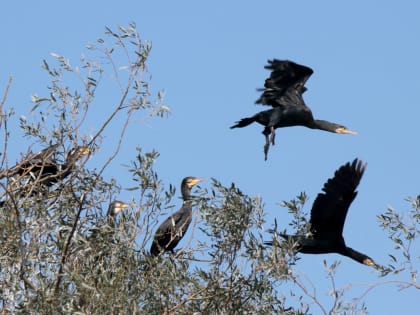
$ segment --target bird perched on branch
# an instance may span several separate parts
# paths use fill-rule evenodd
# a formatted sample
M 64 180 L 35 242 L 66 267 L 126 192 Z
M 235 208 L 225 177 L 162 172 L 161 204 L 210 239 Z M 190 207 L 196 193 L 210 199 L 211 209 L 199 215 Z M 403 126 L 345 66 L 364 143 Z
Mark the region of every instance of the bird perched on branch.
M 124 202 L 117 200 L 113 200 L 115 201 L 111 202 L 108 208 L 105 224 L 98 226 L 91 230 L 91 234 L 89 238 L 91 240 L 95 240 L 99 238 L 99 234 L 103 238 L 107 237 L 110 241 L 115 230 L 116 219 L 117 215 L 130 206 Z
M 116 231 L 116 216 L 130 206 L 120 200 L 115 200 L 109 204 L 106 218 L 89 229 L 87 234 L 82 238 L 75 238 L 75 246 L 72 247 L 71 253 L 69 253 L 66 265 L 70 270 L 77 270 L 79 276 L 84 275 L 83 284 L 79 288 L 83 293 L 79 295 L 79 303 L 82 308 L 86 304 L 91 293 L 91 286 L 99 288 L 104 280 L 109 281 L 115 276 L 115 269 L 117 264 L 120 268 L 121 257 L 126 257 L 124 252 L 125 247 L 121 245 L 120 239 L 115 237 Z
M 357 194 L 356 190 L 365 170 L 365 164 L 356 159 L 351 163 L 347 163 L 339 168 L 335 173 L 334 177 L 330 179 L 324 184 L 323 193 L 319 193 L 312 206 L 310 221 L 310 236 L 300 235 L 290 235 L 271 231 L 296 244 L 298 252 L 309 254 L 314 254 L 337 253 L 348 257 L 360 263 L 375 267 L 379 266 L 370 257 L 347 246 L 342 235 L 344 225 L 347 213 L 350 206 Z M 266 245 L 273 245 L 273 241 L 265 242 Z
M 275 145 L 275 129 L 283 127 L 298 126 L 304 126 L 313 129 L 318 129 L 330 132 L 342 134 L 357 134 L 342 125 L 323 120 L 318 120 L 314 118 L 310 109 L 304 102 L 302 95 L 306 90 L 305 84 L 314 71 L 310 68 L 287 60 L 279 60 L 275 59 L 268 61 L 268 65 L 264 67 L 271 71 L 270 77 L 265 80 L 265 84 L 260 97 L 256 102 L 257 104 L 268 105 L 272 106 L 272 109 L 262 111 L 250 117 L 242 119 L 229 128 L 243 128 L 254 122 L 258 122 L 265 127 L 263 133 L 266 139 L 264 147 L 264 155 L 266 161 L 270 144 Z
M 107 214 L 108 224 L 110 226 L 115 227 L 115 219 L 116 215 L 117 215 L 125 209 L 129 207 L 129 205 L 124 202 L 117 200 L 113 200 L 115 201 L 111 202 L 108 208 Z
M 109 247 L 114 238 L 117 215 L 129 207 L 129 205 L 119 200 L 115 200 L 109 204 L 106 216 L 104 220 L 89 228 L 87 235 L 84 235 L 85 237 L 77 239 L 75 248 L 73 248 L 71 265 L 75 266 L 93 261 L 96 262 L 108 255 Z
M 77 161 L 83 156 L 87 155 L 90 151 L 88 147 L 84 146 L 78 146 L 70 150 L 66 155 L 64 164 L 60 164 L 55 160 L 53 158 L 60 144 L 54 144 L 39 152 L 30 154 L 19 163 L 7 170 L 0 173 L 0 178 L 18 176 L 21 178 L 28 176 L 33 181 L 39 181 L 47 187 L 53 186 L 53 185 L 67 177 L 72 171 Z
M 205 179 L 195 178 L 197 177 L 185 177 L 181 184 L 181 189 L 183 201 L 183 205 L 179 210 L 168 217 L 158 228 L 155 234 L 153 242 L 150 251 L 151 255 L 157 256 L 166 251 L 170 251 L 172 252 L 184 235 L 188 228 L 192 220 L 192 200 L 190 194 L 192 187 Z

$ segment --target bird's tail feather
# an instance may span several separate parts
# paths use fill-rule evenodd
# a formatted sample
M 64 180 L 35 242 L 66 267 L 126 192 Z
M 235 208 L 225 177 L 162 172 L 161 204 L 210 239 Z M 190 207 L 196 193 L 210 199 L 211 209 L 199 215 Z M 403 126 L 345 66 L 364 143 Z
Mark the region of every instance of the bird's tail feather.
M 231 129 L 236 128 L 240 128 L 245 127 L 249 125 L 254 122 L 255 122 L 255 117 L 250 117 L 246 118 L 243 118 L 239 121 L 236 122 L 236 124 L 230 127 Z

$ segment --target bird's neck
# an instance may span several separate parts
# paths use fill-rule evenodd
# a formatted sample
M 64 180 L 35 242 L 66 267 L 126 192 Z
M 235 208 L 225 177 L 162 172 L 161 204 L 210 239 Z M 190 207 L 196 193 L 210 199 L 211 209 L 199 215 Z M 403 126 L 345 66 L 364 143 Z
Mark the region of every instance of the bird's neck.
M 183 201 L 183 205 L 186 206 L 192 207 L 193 203 L 193 200 L 190 196 L 188 199 L 184 199 Z
M 346 250 L 341 253 L 342 254 L 363 264 L 368 257 L 365 255 L 357 251 L 350 247 L 346 247 Z
M 181 190 L 182 188 L 181 194 L 182 192 L 182 197 L 184 201 L 188 201 L 192 199 L 191 197 L 190 190 L 188 187 L 182 187 Z
M 116 219 L 115 214 L 109 214 L 111 215 L 107 215 L 107 220 L 106 218 L 108 226 L 113 227 L 115 227 Z
M 314 120 L 307 126 L 312 129 L 317 129 L 331 132 L 335 132 L 336 126 L 336 125 L 330 122 L 323 120 Z
M 76 162 L 77 159 L 75 155 L 70 153 L 70 155 L 66 158 L 65 163 L 65 167 L 73 167 Z

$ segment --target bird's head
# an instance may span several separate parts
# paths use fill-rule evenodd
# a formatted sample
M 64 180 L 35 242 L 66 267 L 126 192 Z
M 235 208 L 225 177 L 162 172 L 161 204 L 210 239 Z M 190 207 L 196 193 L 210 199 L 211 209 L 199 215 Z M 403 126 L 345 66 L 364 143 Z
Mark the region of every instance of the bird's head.
M 69 163 L 74 162 L 81 158 L 82 157 L 87 155 L 92 151 L 86 146 L 78 146 L 70 150 L 70 151 L 66 159 L 68 164 Z
M 189 176 L 184 178 L 181 184 L 181 191 L 184 201 L 190 199 L 190 192 L 193 186 L 194 186 L 203 181 L 205 179 L 193 177 L 191 176 Z
M 115 216 L 119 213 L 125 209 L 129 207 L 129 205 L 121 201 L 117 200 L 114 200 L 109 206 L 107 215 L 110 216 L 114 217 Z

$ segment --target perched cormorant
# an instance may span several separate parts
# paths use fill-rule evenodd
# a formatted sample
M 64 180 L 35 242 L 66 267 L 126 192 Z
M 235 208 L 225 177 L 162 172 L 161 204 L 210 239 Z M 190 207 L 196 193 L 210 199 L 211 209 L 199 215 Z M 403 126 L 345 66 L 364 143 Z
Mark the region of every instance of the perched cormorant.
M 310 228 L 311 236 L 299 235 L 290 235 L 279 233 L 283 238 L 290 240 L 297 244 L 297 250 L 302 253 L 313 254 L 336 253 L 346 256 L 363 264 L 375 267 L 379 266 L 371 258 L 351 248 L 346 246 L 345 241 L 342 234 L 347 212 L 357 193 L 356 189 L 363 175 L 365 168 L 365 164 L 357 159 L 351 163 L 349 162 L 339 168 L 335 173 L 334 177 L 330 179 L 324 184 L 323 193 L 319 193 L 312 206 L 310 221 Z M 264 243 L 267 245 L 273 245 L 272 241 Z
M 114 200 L 114 201 L 110 203 L 107 213 L 105 226 L 98 226 L 91 230 L 91 236 L 88 238 L 93 240 L 97 238 L 98 238 L 98 234 L 101 233 L 102 237 L 110 236 L 113 234 L 113 230 L 115 227 L 116 220 L 116 216 L 125 209 L 129 207 L 129 205 L 123 202 L 118 200 Z
M 183 203 L 181 208 L 166 219 L 158 228 L 155 234 L 153 242 L 150 251 L 151 255 L 156 256 L 161 254 L 166 251 L 170 251 L 172 252 L 184 235 L 190 225 L 192 218 L 192 202 L 190 194 L 191 188 L 203 180 L 195 177 L 187 177 L 182 180 L 181 188 Z
M 125 209 L 129 207 L 129 205 L 119 200 L 115 200 L 109 204 L 106 218 L 88 230 L 89 235 L 81 239 L 77 239 L 76 245 L 68 256 L 67 264 L 69 269 L 83 271 L 80 275 L 87 275 L 87 281 L 97 287 L 103 280 L 103 273 L 106 272 L 107 279 L 111 279 L 114 275 L 112 267 L 116 260 L 115 255 L 115 251 L 120 248 L 118 244 L 113 246 L 120 240 L 114 238 L 116 221 L 116 216 Z M 80 306 L 86 305 L 88 294 L 80 294 L 79 299 Z M 80 288 L 83 292 L 90 292 L 89 286 L 82 285 Z
M 310 68 L 287 60 L 275 60 L 268 60 L 268 64 L 265 68 L 272 71 L 270 77 L 266 79 L 262 94 L 256 102 L 257 104 L 268 105 L 274 107 L 269 110 L 262 111 L 251 117 L 244 118 L 229 128 L 242 128 L 254 122 L 258 122 L 265 127 L 263 133 L 266 139 L 264 150 L 265 159 L 266 161 L 270 144 L 275 145 L 275 129 L 283 127 L 298 126 L 304 126 L 313 129 L 318 129 L 341 134 L 355 134 L 355 132 L 348 129 L 344 126 L 323 120 L 315 120 L 309 107 L 307 107 L 301 95 L 306 91 L 305 83 L 314 71 Z
M 108 208 L 107 215 L 107 222 L 108 226 L 113 227 L 115 227 L 115 219 L 117 215 L 125 209 L 129 207 L 129 205 L 123 202 L 118 200 L 113 200 L 115 201 L 111 202 Z
M 64 164 L 59 164 L 52 158 L 60 144 L 55 144 L 37 153 L 31 154 L 29 155 L 21 162 L 4 172 L 0 173 L 0 178 L 16 176 L 17 175 L 21 177 L 29 175 L 34 180 L 39 179 L 43 185 L 49 187 L 68 176 L 72 171 L 74 166 L 78 159 L 90 152 L 89 148 L 85 146 L 78 146 L 69 151 L 66 156 Z

